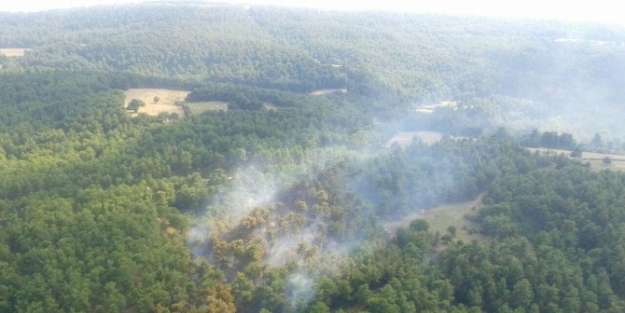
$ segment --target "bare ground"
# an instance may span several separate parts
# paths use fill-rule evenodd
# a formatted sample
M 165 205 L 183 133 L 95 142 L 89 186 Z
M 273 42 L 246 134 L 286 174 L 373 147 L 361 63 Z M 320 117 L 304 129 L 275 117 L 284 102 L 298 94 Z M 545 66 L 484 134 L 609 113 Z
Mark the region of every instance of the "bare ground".
M 22 48 L 0 48 L 0 54 L 3 54 L 8 57 L 20 57 L 24 56 L 25 51 L 29 50 L 30 49 Z

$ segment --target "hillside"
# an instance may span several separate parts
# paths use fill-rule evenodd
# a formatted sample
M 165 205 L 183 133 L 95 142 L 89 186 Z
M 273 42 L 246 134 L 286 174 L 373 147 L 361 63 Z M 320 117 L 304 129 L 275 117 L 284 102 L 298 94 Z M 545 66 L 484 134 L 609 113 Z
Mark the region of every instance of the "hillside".
M 524 20 L 369 12 L 340 12 L 255 6 L 207 5 L 197 2 L 159 2 L 153 3 L 0 15 L 0 155 L 0 312 L 453 312 L 457 313 L 584 312 L 625 312 L 624 198 L 625 173 L 618 171 L 625 141 L 622 114 L 625 55 L 625 30 L 601 25 Z M 584 154 L 586 158 L 531 152 L 557 148 Z M 614 152 L 614 166 L 603 166 L 593 151 Z

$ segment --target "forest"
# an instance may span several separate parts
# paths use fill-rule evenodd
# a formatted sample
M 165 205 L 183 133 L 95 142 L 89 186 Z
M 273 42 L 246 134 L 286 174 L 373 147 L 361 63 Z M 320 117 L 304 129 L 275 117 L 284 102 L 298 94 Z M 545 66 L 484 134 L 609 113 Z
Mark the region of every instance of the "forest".
M 625 100 L 625 29 L 615 25 L 377 12 L 347 12 L 262 6 L 212 5 L 194 1 L 149 3 L 24 13 L 0 13 L 0 312 L 288 312 L 625 313 L 625 173 L 620 166 L 625 150 L 622 104 Z M 177 91 L 187 96 L 172 104 L 156 95 L 128 111 L 129 89 Z M 157 111 L 158 105 L 179 107 L 184 114 Z M 24 55 L 4 55 L 3 49 L 19 49 Z M 227 110 L 210 109 L 215 102 L 226 104 Z M 453 217 L 451 223 L 440 223 L 445 213 Z

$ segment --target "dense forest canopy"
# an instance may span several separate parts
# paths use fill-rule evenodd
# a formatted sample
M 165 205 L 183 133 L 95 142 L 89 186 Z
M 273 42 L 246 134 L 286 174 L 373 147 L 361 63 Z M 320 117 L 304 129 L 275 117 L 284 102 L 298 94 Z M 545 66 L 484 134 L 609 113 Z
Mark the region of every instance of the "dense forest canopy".
M 543 21 L 371 12 L 341 12 L 269 7 L 160 2 L 156 3 L 0 15 L 0 312 L 582 312 L 613 313 L 625 311 L 625 192 L 622 113 L 625 55 L 625 30 L 611 26 Z M 128 98 L 129 89 L 148 94 L 146 99 Z M 173 102 L 167 95 L 171 90 L 186 95 Z
M 161 77 L 240 84 L 304 93 L 320 89 L 345 88 L 355 93 L 375 98 L 391 96 L 412 104 L 426 104 L 444 100 L 462 101 L 487 111 L 491 118 L 507 123 L 523 123 L 513 127 L 522 131 L 529 127 L 570 132 L 582 137 L 600 130 L 615 136 L 623 129 L 614 117 L 624 96 L 620 88 L 625 79 L 621 70 L 624 63 L 623 31 L 614 27 L 543 21 L 517 21 L 489 18 L 369 12 L 338 12 L 264 7 L 181 5 L 164 3 L 23 14 L 0 14 L 0 47 L 30 48 L 23 58 L 1 61 L 32 69 L 51 69 L 110 71 Z M 596 103 L 606 104 L 599 113 L 593 109 Z M 597 118 L 586 118 L 590 113 Z

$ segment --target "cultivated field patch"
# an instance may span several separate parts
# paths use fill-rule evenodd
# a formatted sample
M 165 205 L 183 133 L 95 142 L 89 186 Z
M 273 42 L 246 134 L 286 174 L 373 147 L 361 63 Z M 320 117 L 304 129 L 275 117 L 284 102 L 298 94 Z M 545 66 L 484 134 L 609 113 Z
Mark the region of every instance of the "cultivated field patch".
M 25 52 L 26 51 L 30 49 L 22 48 L 0 48 L 0 54 L 2 54 L 8 57 L 23 57 Z
M 175 103 L 179 102 L 183 102 L 186 97 L 190 92 L 188 91 L 173 90 L 167 89 L 130 89 L 124 92 L 126 97 L 125 100 L 124 107 L 128 106 L 129 102 L 133 99 L 142 100 L 146 105 L 143 107 L 139 108 L 138 113 L 144 113 L 148 115 L 155 116 L 163 112 L 170 113 L 177 113 L 180 117 L 184 116 L 182 108 Z M 155 101 L 155 97 L 158 97 L 158 101 Z

